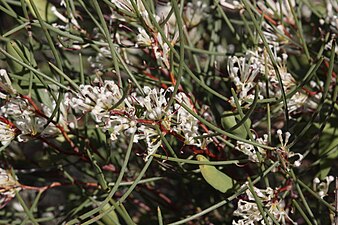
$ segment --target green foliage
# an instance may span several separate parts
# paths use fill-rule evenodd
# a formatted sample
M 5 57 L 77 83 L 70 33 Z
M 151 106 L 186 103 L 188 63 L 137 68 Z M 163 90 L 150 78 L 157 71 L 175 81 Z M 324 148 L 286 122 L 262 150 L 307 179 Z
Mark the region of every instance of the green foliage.
M 333 178 L 337 177 L 338 139 L 338 76 L 337 43 L 338 26 L 336 17 L 338 10 L 335 0 L 319 1 L 236 1 L 186 0 L 169 2 L 140 0 L 63 0 L 0 0 L 0 224 L 40 224 L 45 225 L 72 224 L 172 224 L 262 224 L 332 224 L 335 212 Z

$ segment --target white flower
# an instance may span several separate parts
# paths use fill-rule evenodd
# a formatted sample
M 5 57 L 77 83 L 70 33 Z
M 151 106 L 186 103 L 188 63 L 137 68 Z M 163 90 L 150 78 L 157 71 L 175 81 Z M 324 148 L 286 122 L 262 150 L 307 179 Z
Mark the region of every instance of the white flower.
M 13 98 L 9 101 L 3 106 L 1 108 L 1 112 L 5 117 L 9 117 L 10 116 L 16 118 L 14 117 L 18 117 L 26 115 L 30 115 L 33 113 L 33 109 L 30 106 L 27 100 L 19 97 L 15 98 Z
M 261 221 L 263 217 L 262 216 L 260 213 L 260 212 L 256 203 L 252 202 L 245 201 L 241 199 L 240 199 L 238 203 L 238 205 L 236 211 L 234 212 L 234 216 L 240 217 L 243 218 L 238 220 L 238 221 L 233 220 L 232 223 L 234 225 L 255 225 L 255 222 L 257 222 Z
M 298 224 L 292 220 L 288 214 L 290 209 L 286 209 L 284 200 L 278 200 L 278 197 L 273 189 L 269 187 L 265 189 L 261 189 L 254 187 L 254 191 L 256 195 L 262 203 L 267 210 L 274 216 L 277 221 L 284 225 L 291 223 L 295 225 Z M 265 224 L 263 217 L 261 213 L 258 208 L 256 201 L 253 194 L 248 188 L 246 191 L 246 195 L 248 199 L 247 201 L 240 199 L 238 203 L 238 206 L 233 215 L 242 218 L 232 222 L 233 225 L 245 225 L 250 224 L 248 225 Z M 273 222 L 271 218 L 266 215 L 268 222 L 272 224 Z
M 161 145 L 161 131 L 164 137 L 168 133 L 174 131 L 184 140 L 184 144 L 193 145 L 204 148 L 211 142 L 211 139 L 195 139 L 199 135 L 198 126 L 199 121 L 186 110 L 177 103 L 168 108 L 169 93 L 173 91 L 173 86 L 166 89 L 151 88 L 146 85 L 143 89 L 144 96 L 141 96 L 134 92 L 127 96 L 121 102 L 122 96 L 118 87 L 111 81 L 104 81 L 101 87 L 86 85 L 80 86 L 80 93 L 74 96 L 67 95 L 65 104 L 83 113 L 90 112 L 98 125 L 104 132 L 109 132 L 111 141 L 116 141 L 119 135 L 123 134 L 127 135 L 134 134 L 134 142 L 141 140 L 145 140 L 147 147 L 146 161 Z M 193 110 L 194 107 L 189 98 L 183 93 L 179 93 L 175 96 L 176 102 L 183 103 Z M 172 121 L 176 112 L 176 120 Z M 153 126 L 159 126 L 159 131 Z
M 337 35 L 336 34 L 332 34 L 330 41 L 325 44 L 325 50 L 331 51 L 330 50 L 332 49 L 333 44 L 336 39 Z M 336 45 L 334 50 L 335 54 L 338 54 L 338 45 Z M 338 24 L 337 25 L 337 33 L 338 31 Z M 338 21 L 336 22 L 338 23 Z
M 137 129 L 137 125 L 136 121 L 127 118 L 123 116 L 117 115 L 113 115 L 111 116 L 102 118 L 102 123 L 103 121 L 104 125 L 102 128 L 103 131 L 109 131 L 110 133 L 110 139 L 113 141 L 117 140 L 118 136 L 121 135 L 122 132 L 128 135 L 135 133 Z
M 278 56 L 278 48 L 275 46 L 269 46 L 273 54 L 273 57 L 278 66 L 275 68 L 272 62 L 272 59 L 268 56 L 267 50 L 258 48 L 257 51 L 249 51 L 245 58 L 231 58 L 228 63 L 228 70 L 230 75 L 230 79 L 233 81 L 237 88 L 237 93 L 241 93 L 239 97 L 240 102 L 242 98 L 253 99 L 253 94 L 248 94 L 257 83 L 259 87 L 259 98 L 262 99 L 263 95 L 271 97 L 275 97 L 280 98 L 282 95 L 282 88 L 278 80 L 277 71 L 280 76 L 282 83 L 284 91 L 287 92 L 291 90 L 296 86 L 296 82 L 292 75 L 288 72 L 287 67 L 287 61 L 288 55 L 284 53 Z M 265 76 L 268 82 L 264 80 L 261 80 L 262 76 L 257 77 L 257 74 L 261 74 Z M 269 87 L 266 87 L 267 83 L 268 83 Z
M 175 112 L 177 112 L 176 117 L 176 124 L 173 129 L 179 134 L 183 135 L 185 139 L 184 144 L 189 145 L 194 145 L 200 147 L 202 142 L 198 139 L 194 138 L 200 135 L 198 131 L 198 123 L 199 121 L 186 110 L 179 104 L 175 103 L 174 106 Z M 185 104 L 187 106 L 192 110 L 194 110 L 194 107 L 191 101 L 185 93 L 181 92 L 176 95 L 176 98 L 175 98 L 177 102 Z
M 320 181 L 320 179 L 316 177 L 313 181 L 313 190 L 318 193 L 321 198 L 324 198 L 327 194 L 329 189 L 330 183 L 332 183 L 334 181 L 334 177 L 332 176 L 329 176 L 325 177 L 324 181 Z
M 20 185 L 15 178 L 11 175 L 9 171 L 3 170 L 5 169 L 0 168 L 0 209 L 6 205 L 14 196 L 15 198 L 15 190 L 20 191 L 21 189 Z
M 65 0 L 61 0 L 60 2 L 60 6 L 62 6 L 66 7 L 66 3 Z
M 140 28 L 140 27 L 138 28 L 139 34 L 137 36 L 137 42 L 136 47 L 138 47 L 138 45 L 151 46 L 153 42 L 154 41 L 152 37 L 149 36 L 149 35 L 144 28 Z
M 329 24 L 330 24 L 331 28 L 334 32 L 338 32 L 338 2 L 335 0 L 327 0 L 325 1 L 326 9 L 326 13 L 325 22 Z
M 310 111 L 311 112 L 315 110 L 317 108 L 320 101 L 322 97 L 322 93 L 321 92 L 317 92 L 317 93 L 311 96 L 309 94 L 305 93 L 302 91 L 298 91 L 289 99 L 288 100 L 288 104 L 287 102 L 289 113 L 291 114 L 295 112 L 296 113 L 300 111 L 302 112 L 306 111 Z
M 262 53 L 263 57 L 260 60 L 265 63 L 261 65 L 260 69 L 262 74 L 266 74 L 268 78 L 269 84 L 269 90 L 270 96 L 280 97 L 282 94 L 280 84 L 278 80 L 276 69 L 274 67 L 271 59 L 266 52 Z M 275 46 L 271 46 L 271 50 L 274 56 L 274 58 L 277 63 L 277 69 L 279 74 L 282 81 L 283 87 L 286 92 L 290 90 L 294 87 L 296 86 L 296 82 L 292 75 L 288 72 L 287 65 L 287 61 L 288 55 L 284 53 L 280 56 L 277 54 L 277 50 Z M 262 90 L 264 90 L 266 86 L 262 86 Z
M 286 209 L 285 206 L 285 201 L 283 200 L 278 200 L 280 201 L 274 200 L 276 201 L 272 201 L 269 206 L 269 212 L 275 217 L 277 221 L 284 225 L 285 224 L 290 224 L 290 221 L 293 225 L 297 225 L 297 223 L 292 220 L 288 214 L 289 213 L 289 209 Z M 271 218 L 267 218 L 271 221 L 272 223 Z
M 282 48 L 286 50 L 290 50 L 296 51 L 296 50 L 292 48 L 292 45 L 288 45 L 289 43 L 289 39 L 288 37 L 289 33 L 289 28 L 282 25 L 278 25 L 274 26 L 267 22 L 263 21 L 261 26 L 262 26 L 263 33 L 267 42 L 269 46 L 274 46 L 274 48 L 279 52 Z M 259 43 L 263 45 L 263 40 L 259 37 Z
M 261 189 L 254 187 L 254 190 L 257 196 L 258 197 L 259 197 L 261 201 L 265 202 L 270 201 L 274 198 L 274 190 L 272 188 L 268 187 L 265 189 Z M 254 201 L 255 199 L 253 195 L 249 189 L 246 190 L 246 195 L 247 195 L 249 200 Z
M 322 85 L 310 82 L 311 89 L 315 91 L 308 91 L 305 87 L 293 94 L 291 98 L 287 99 L 287 103 L 289 112 L 291 116 L 292 116 L 300 112 L 311 112 L 316 109 L 320 101 L 322 96 L 321 89 Z M 260 67 L 260 74 L 266 74 L 268 81 L 269 82 L 259 81 L 256 83 L 260 86 L 260 91 L 266 96 L 269 94 L 270 97 L 282 98 L 282 88 L 278 80 L 277 73 L 276 69 L 274 67 L 271 59 L 264 50 L 259 56 L 258 53 L 253 53 L 257 59 L 261 62 Z M 287 63 L 288 55 L 284 53 L 280 55 L 277 54 L 277 50 L 276 46 L 271 48 L 272 53 L 273 51 L 274 58 L 277 63 L 277 69 L 279 74 L 282 81 L 283 88 L 286 94 L 294 90 L 297 85 L 296 81 L 293 77 L 288 71 L 287 67 Z M 266 87 L 267 82 L 270 86 Z
M 80 86 L 80 92 L 75 96 L 68 97 L 65 103 L 78 111 L 82 111 L 82 113 L 90 112 L 97 123 L 102 123 L 101 128 L 104 132 L 109 131 L 111 140 L 115 141 L 122 132 L 128 135 L 136 132 L 137 128 L 135 109 L 133 105 L 131 104 L 133 97 L 130 96 L 121 101 L 123 95 L 117 85 L 112 81 L 105 80 L 102 86 L 98 86 L 84 85 Z
M 160 147 L 162 142 L 161 139 L 160 135 L 157 131 L 157 130 L 148 126 L 143 125 L 138 128 L 138 136 L 137 134 L 133 142 L 137 142 L 138 140 L 145 139 L 147 144 L 147 154 L 145 158 L 145 161 L 147 161 L 150 156 L 156 152 L 159 147 Z
M 135 135 L 134 142 L 138 142 L 138 140 L 146 139 L 147 147 L 147 154 L 144 160 L 148 160 L 151 154 L 154 154 L 161 145 L 161 139 L 160 135 L 157 130 L 152 127 L 155 123 L 160 122 L 164 129 L 169 130 L 171 125 L 171 109 L 166 109 L 168 103 L 166 94 L 174 89 L 170 88 L 166 90 L 162 89 L 158 90 L 157 88 L 152 89 L 146 85 L 143 90 L 146 96 L 141 96 L 137 98 L 137 102 L 144 110 L 143 115 L 142 113 L 141 118 L 146 120 L 152 124 L 146 123 L 137 128 L 137 134 Z M 164 136 L 166 133 L 164 130 L 163 132 Z M 150 122 L 153 121 L 153 123 Z
M 265 74 L 267 76 L 268 82 L 263 81 L 259 80 L 255 82 L 259 85 L 261 94 L 267 96 L 271 97 L 282 98 L 282 88 L 278 79 L 277 72 L 279 73 L 282 83 L 284 91 L 287 94 L 292 91 L 293 91 L 297 84 L 296 80 L 293 77 L 288 71 L 287 67 L 287 63 L 288 55 L 284 53 L 280 55 L 277 54 L 277 46 L 271 46 L 271 50 L 274 58 L 277 63 L 277 68 L 274 68 L 271 58 L 268 55 L 265 50 L 260 50 L 261 55 L 256 52 L 250 52 L 255 55 L 256 60 L 260 62 L 259 66 L 259 70 L 261 74 Z M 304 88 L 293 94 L 291 98 L 287 99 L 288 109 L 292 116 L 300 112 L 312 111 L 317 108 L 319 102 L 322 96 L 321 89 L 321 85 L 315 84 L 314 86 L 312 81 L 309 86 L 315 91 L 311 92 Z M 244 85 L 242 83 L 244 82 L 236 81 L 240 85 L 244 86 L 243 88 L 237 88 L 245 90 Z M 251 86 L 247 85 L 247 90 L 250 90 Z M 247 92 L 248 91 L 243 91 L 243 97 Z M 234 67 L 235 73 L 238 69 Z M 241 99 L 241 96 L 238 97 Z M 266 85 L 270 85 L 267 87 Z M 246 99 L 250 99 L 249 97 Z
M 154 35 L 155 40 L 156 38 L 156 42 L 157 43 L 153 44 L 153 49 L 155 56 L 159 61 L 159 62 L 163 62 L 166 67 L 169 68 L 170 68 L 169 56 L 170 51 L 170 47 L 163 39 L 160 33 L 158 33 Z M 169 34 L 169 28 L 168 24 L 165 24 L 163 29 L 165 37 L 169 41 L 171 46 L 174 46 L 177 41 L 179 36 L 179 32 L 175 32 L 174 36 L 171 38 Z
M 166 95 L 167 93 L 172 91 L 172 88 L 165 90 L 161 88 L 159 91 L 157 88 L 151 89 L 150 87 L 146 86 L 142 89 L 146 95 L 145 97 L 140 97 L 139 96 L 138 101 L 141 106 L 145 108 L 144 117 L 145 118 L 152 120 L 162 120 L 167 117 L 170 116 L 171 111 L 170 110 L 166 110 L 167 104 L 167 99 Z
M 7 97 L 6 93 L 11 94 L 16 94 L 16 90 L 13 87 L 10 79 L 8 75 L 6 70 L 2 69 L 0 69 L 0 98 L 2 99 L 6 99 Z M 4 91 L 5 93 L 3 93 L 1 92 Z
M 0 117 L 0 141 L 3 146 L 7 145 L 14 139 L 16 134 L 16 130 L 13 126 L 9 124 L 4 122 L 6 120 Z
M 140 45 L 150 46 L 154 53 L 155 58 L 157 59 L 159 63 L 163 63 L 166 68 L 170 68 L 169 58 L 170 54 L 170 48 L 169 44 L 164 41 L 163 38 L 151 21 L 148 13 L 143 4 L 141 0 L 135 0 L 135 2 L 137 9 L 135 9 L 129 0 L 122 0 L 120 1 L 114 0 L 111 1 L 120 9 L 126 11 L 135 15 L 137 15 L 136 10 L 138 11 L 144 22 L 146 26 L 138 28 L 137 43 L 134 45 L 137 47 Z M 175 33 L 175 22 L 173 25 L 169 20 L 164 24 L 163 29 L 165 38 L 169 40 L 171 46 L 174 46 L 177 41 L 179 33 L 176 31 Z M 158 7 L 158 13 L 163 17 L 167 10 L 167 7 L 171 7 L 169 6 Z M 155 19 L 159 24 L 161 19 L 159 15 L 153 15 Z M 173 34 L 172 38 L 169 34 Z M 109 51 L 107 55 L 110 55 Z
M 193 27 L 199 24 L 200 22 L 204 17 L 204 11 L 207 7 L 207 4 L 203 3 L 203 1 L 199 0 L 193 0 L 192 2 L 188 2 L 184 11 L 183 18 L 185 21 L 188 27 Z
M 150 29 L 154 29 L 154 26 L 153 26 L 149 17 L 149 15 L 145 8 L 145 7 L 142 2 L 142 0 L 135 0 L 136 9 L 133 6 L 130 0 L 111 0 L 112 3 L 116 5 L 119 9 L 126 11 L 132 14 L 137 15 L 136 10 L 138 11 L 143 19 L 145 23 Z M 154 16 L 156 16 L 155 14 Z
M 63 14 L 59 12 L 55 6 L 52 6 L 51 8 L 51 12 L 59 19 L 65 23 L 67 24 L 65 28 L 67 29 L 70 26 L 68 25 L 69 21 L 71 22 L 70 23 L 76 27 L 76 28 L 81 29 L 81 28 L 74 15 L 70 11 L 70 16 L 69 14 L 70 20 L 64 16 Z M 58 25 L 57 23 L 53 25 L 57 27 L 61 26 L 61 27 L 64 25 Z M 63 2 L 59 3 L 62 4 L 62 3 Z
M 234 216 L 241 217 L 237 222 L 235 221 L 232 222 L 233 225 L 244 225 L 249 224 L 254 225 L 257 223 L 255 222 L 260 222 L 263 218 L 260 212 L 256 203 L 255 204 L 255 199 L 253 195 L 248 188 L 246 191 L 246 196 L 247 194 L 248 201 L 247 201 L 240 199 L 238 203 L 238 206 L 234 213 Z M 271 200 L 273 199 L 274 195 L 274 190 L 269 187 L 266 189 L 259 189 L 255 187 L 254 186 L 254 190 L 258 198 L 266 205 L 268 205 Z M 247 183 L 244 185 L 248 185 Z
M 68 132 L 69 131 L 69 127 L 73 129 L 76 127 L 77 127 L 77 120 L 74 114 L 69 110 L 68 111 L 68 107 L 65 103 L 66 99 L 65 101 L 60 103 L 59 106 L 59 114 L 54 116 L 54 122 L 61 126 L 64 130 Z M 42 110 L 44 113 L 48 118 L 52 115 L 52 111 L 54 110 L 56 106 L 56 103 L 52 98 L 51 101 L 50 105 L 42 105 Z M 65 97 L 64 99 L 68 98 L 66 96 L 69 93 L 66 93 Z
M 29 140 L 31 136 L 35 136 L 43 132 L 44 130 L 44 126 L 47 122 L 47 119 L 44 118 L 31 116 L 26 115 L 16 119 L 14 123 L 15 123 L 16 126 L 21 132 L 22 133 L 17 136 L 19 142 L 25 142 Z
M 90 112 L 96 121 L 96 122 L 100 122 L 104 116 L 109 115 L 110 110 L 112 110 L 114 106 L 118 109 L 124 109 L 124 103 L 128 104 L 126 98 L 119 106 L 115 105 L 120 101 L 122 97 L 122 93 L 120 91 L 119 87 L 112 81 L 105 80 L 102 87 L 98 87 L 100 86 L 82 85 L 80 87 L 80 92 L 75 96 L 68 98 L 65 103 L 77 111 L 82 111 L 83 113 Z M 132 107 L 130 104 L 129 106 L 131 109 Z
M 287 147 L 288 142 L 291 135 L 289 132 L 286 132 L 285 135 L 285 140 L 283 140 L 283 133 L 280 129 L 276 131 L 280 142 L 282 146 L 279 148 L 277 148 L 277 150 L 280 154 L 282 156 L 286 159 L 284 160 L 289 160 L 289 159 L 294 157 L 298 157 L 298 158 L 292 165 L 296 167 L 299 167 L 301 164 L 304 157 L 303 155 L 299 153 L 295 153 L 289 150 Z M 284 161 L 283 163 L 285 163 Z
M 129 1 L 131 0 L 112 0 L 111 2 L 114 4 L 120 9 L 127 11 L 131 13 L 135 13 L 135 10 L 131 2 Z M 134 2 L 138 5 L 139 2 Z M 143 4 L 142 1 L 141 4 Z
M 170 2 L 165 3 L 167 4 L 157 4 L 156 7 L 156 11 L 157 17 L 159 20 L 158 22 L 160 23 L 166 19 L 169 15 L 170 11 L 172 10 L 172 6 Z M 174 33 L 174 32 L 176 25 L 177 22 L 176 21 L 175 13 L 172 13 L 169 19 L 168 19 L 166 24 L 169 28 L 170 33 Z
M 238 140 L 235 149 L 242 152 L 243 153 L 248 156 L 248 159 L 253 162 L 259 162 L 257 155 L 258 154 L 254 146 L 250 144 L 239 141 Z M 264 134 L 266 135 L 263 135 L 263 138 L 256 138 L 254 134 L 253 136 L 257 143 L 267 145 L 268 141 L 268 135 Z M 259 147 L 255 147 L 258 149 L 259 153 L 260 154 L 265 155 L 266 153 L 266 152 L 263 148 Z
M 5 105 L 1 107 L 1 112 L 5 117 L 10 118 L 12 122 L 18 130 L 20 134 L 17 136 L 18 142 L 23 142 L 27 141 L 33 137 L 37 135 L 45 136 L 49 136 L 54 135 L 59 132 L 59 131 L 52 122 L 46 128 L 45 126 L 47 123 L 47 119 L 51 114 L 48 108 L 41 104 L 41 112 L 45 115 L 39 115 L 26 99 L 18 97 L 10 100 Z

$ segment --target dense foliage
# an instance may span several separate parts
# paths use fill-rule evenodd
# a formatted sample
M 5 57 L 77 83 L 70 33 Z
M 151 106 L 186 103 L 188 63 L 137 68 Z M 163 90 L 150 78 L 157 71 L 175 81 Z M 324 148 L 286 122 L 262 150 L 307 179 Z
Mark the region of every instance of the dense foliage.
M 0 224 L 235 224 L 334 224 L 338 201 L 335 197 L 334 179 L 337 174 L 338 141 L 337 68 L 338 1 L 334 0 L 305 1 L 301 0 L 262 1 L 204 0 L 159 1 L 139 0 L 0 0 L 0 206 Z

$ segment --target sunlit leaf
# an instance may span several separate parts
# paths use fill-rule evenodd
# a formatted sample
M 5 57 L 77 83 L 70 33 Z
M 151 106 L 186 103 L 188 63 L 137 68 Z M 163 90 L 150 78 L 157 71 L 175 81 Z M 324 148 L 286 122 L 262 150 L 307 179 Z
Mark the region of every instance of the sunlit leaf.
M 218 190 L 223 193 L 224 193 L 233 187 L 233 183 L 231 178 L 222 172 L 218 170 L 215 166 L 209 165 L 199 165 L 203 177 L 212 187 Z M 197 155 L 196 157 L 198 161 L 210 162 L 207 158 L 202 155 Z

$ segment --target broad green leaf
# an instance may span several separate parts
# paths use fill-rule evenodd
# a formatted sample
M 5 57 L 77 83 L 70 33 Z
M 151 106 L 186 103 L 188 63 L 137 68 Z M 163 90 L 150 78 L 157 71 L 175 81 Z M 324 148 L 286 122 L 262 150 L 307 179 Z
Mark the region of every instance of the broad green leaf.
M 24 54 L 27 52 L 26 51 L 26 47 L 25 49 L 24 46 L 20 44 L 20 46 L 17 42 L 13 41 L 8 41 L 6 45 L 7 52 L 18 60 L 23 61 L 22 58 L 28 56 Z M 24 67 L 18 63 L 13 60 L 9 59 L 5 60 L 7 61 L 9 67 L 13 73 L 18 74 L 22 74 L 24 71 Z M 23 48 L 23 52 L 22 50 Z
M 241 125 L 237 128 L 233 130 L 232 129 L 241 119 L 240 120 L 239 115 L 235 116 L 232 111 L 225 111 L 223 114 L 221 121 L 221 124 L 224 129 L 233 134 L 242 138 L 246 138 L 247 136 L 248 135 L 244 125 L 245 123 L 249 128 L 251 125 L 251 120 L 249 119 L 246 120 L 244 124 Z
M 209 165 L 199 165 L 203 177 L 206 181 L 208 183 L 214 188 L 218 190 L 223 193 L 224 193 L 233 187 L 233 183 L 231 178 L 222 172 L 215 168 L 215 166 Z M 207 158 L 202 155 L 197 155 L 196 157 L 198 161 L 210 162 Z
M 56 7 L 46 0 L 27 0 L 26 0 L 27 6 L 28 4 L 29 9 L 34 17 L 37 18 L 36 14 L 31 3 L 31 1 L 33 1 L 37 9 L 39 14 L 43 20 L 49 23 L 51 22 L 55 22 L 58 18 L 52 10 L 52 7 Z
M 102 222 L 103 220 L 104 224 L 109 225 L 120 225 L 120 224 L 117 214 L 116 215 L 115 210 L 112 210 L 112 211 L 108 213 L 104 216 L 102 218 Z M 111 207 L 109 203 L 105 204 L 100 212 L 101 213 L 103 213 L 109 210 Z

